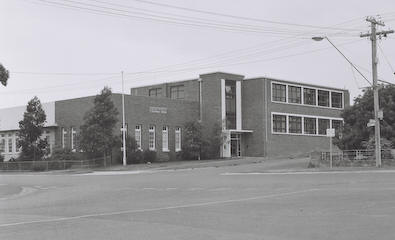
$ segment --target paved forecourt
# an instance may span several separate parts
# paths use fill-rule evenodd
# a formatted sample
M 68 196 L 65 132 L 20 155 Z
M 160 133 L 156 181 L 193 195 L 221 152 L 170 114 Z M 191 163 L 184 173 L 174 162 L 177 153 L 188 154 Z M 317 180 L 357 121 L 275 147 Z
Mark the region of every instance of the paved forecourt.
M 114 172 L 98 174 L 59 175 L 47 174 L 9 174 L 0 176 L 0 212 L 0 239 L 304 239 L 393 239 L 395 231 L 392 226 L 395 221 L 395 171 L 308 173 L 261 173 L 259 164 L 241 166 L 170 171 L 130 172 L 130 174 Z

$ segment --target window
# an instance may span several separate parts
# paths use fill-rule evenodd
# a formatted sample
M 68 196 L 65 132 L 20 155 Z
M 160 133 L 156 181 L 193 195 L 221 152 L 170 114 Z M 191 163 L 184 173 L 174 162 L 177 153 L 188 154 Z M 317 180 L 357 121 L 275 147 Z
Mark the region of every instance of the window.
M 286 116 L 284 115 L 273 115 L 273 132 L 280 133 L 286 133 Z
M 135 130 L 135 138 L 138 150 L 139 149 L 141 149 L 141 125 L 136 125 Z
M 162 97 L 162 89 L 160 88 L 152 88 L 154 89 L 149 89 L 149 96 L 152 97 Z
M 75 148 L 76 143 L 75 145 L 76 136 L 76 132 L 74 128 L 72 126 L 71 129 L 71 150 L 75 150 L 76 146 Z M 49 137 L 48 139 L 48 145 L 49 143 Z
M 311 118 L 305 117 L 304 120 L 304 133 L 307 134 L 316 134 L 316 118 Z
M 168 127 L 166 126 L 164 126 L 162 130 L 162 151 L 165 152 L 169 151 L 168 144 Z
M 226 121 L 226 129 L 236 129 L 236 85 L 235 81 L 227 80 L 226 79 L 225 86 L 225 93 Z
M 302 133 L 302 117 L 293 116 L 289 116 L 289 133 Z
M 318 91 L 318 105 L 320 106 L 329 107 L 329 91 L 319 90 Z
M 329 129 L 330 127 L 330 120 L 328 119 L 318 119 L 318 134 L 321 135 L 326 135 L 326 129 Z
M 335 135 L 339 137 L 343 136 L 342 135 L 341 132 L 343 125 L 343 121 L 339 120 L 332 120 L 332 128 L 336 129 L 335 130 Z
M 4 135 L 0 135 L 2 136 L 0 139 L 0 153 L 5 152 L 5 140 Z
M 184 99 L 184 86 L 182 85 L 178 85 L 180 86 L 174 86 L 170 87 L 170 98 L 173 99 Z
M 19 133 L 16 133 L 15 136 L 15 152 L 18 152 L 16 153 L 20 152 L 20 147 L 18 147 L 19 137 Z
M 304 104 L 311 105 L 316 105 L 316 91 L 315 89 L 305 88 L 303 89 L 304 99 Z
M 177 152 L 181 151 L 181 129 L 180 127 L 176 127 L 175 132 L 175 151 Z
M 11 153 L 13 152 L 13 143 L 12 134 L 8 134 L 8 152 Z
M 155 126 L 150 126 L 149 129 L 149 150 L 153 150 L 157 149 L 155 147 Z
M 342 94 L 343 93 L 331 92 L 331 97 L 332 107 L 337 108 L 342 108 L 343 106 L 342 101 L 343 103 L 343 99 Z
M 286 102 L 286 85 L 278 84 L 273 83 L 272 86 L 272 95 L 273 93 L 272 100 L 275 101 Z
M 63 128 L 61 129 L 62 139 L 61 137 L 62 144 L 62 148 L 65 148 L 66 146 L 65 137 L 66 139 L 67 131 Z
M 291 103 L 296 103 L 300 104 L 301 102 L 301 87 L 292 86 L 288 86 L 288 102 Z

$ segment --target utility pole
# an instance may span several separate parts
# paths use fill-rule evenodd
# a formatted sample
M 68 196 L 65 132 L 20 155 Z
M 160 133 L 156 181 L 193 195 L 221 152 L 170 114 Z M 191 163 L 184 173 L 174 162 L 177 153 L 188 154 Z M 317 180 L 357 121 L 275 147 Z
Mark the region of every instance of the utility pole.
M 377 66 L 378 62 L 377 53 L 377 36 L 381 37 L 382 36 L 386 37 L 388 33 L 390 34 L 395 32 L 392 30 L 376 32 L 376 27 L 377 25 L 381 26 L 385 26 L 383 22 L 375 19 L 374 17 L 369 17 L 365 20 L 371 23 L 371 33 L 361 34 L 360 37 L 370 37 L 372 44 L 372 72 L 373 80 L 374 102 L 374 109 L 375 131 L 375 151 L 376 167 L 381 167 L 381 156 L 380 133 L 380 127 L 379 110 L 380 112 L 379 105 L 379 94 L 378 92 L 379 88 L 377 83 L 378 81 Z
M 121 128 L 122 132 L 123 148 L 122 146 L 123 154 L 123 166 L 126 166 L 127 163 L 126 158 L 126 136 L 125 119 L 125 109 L 124 92 L 124 75 L 122 70 L 121 74 L 122 80 L 122 130 Z

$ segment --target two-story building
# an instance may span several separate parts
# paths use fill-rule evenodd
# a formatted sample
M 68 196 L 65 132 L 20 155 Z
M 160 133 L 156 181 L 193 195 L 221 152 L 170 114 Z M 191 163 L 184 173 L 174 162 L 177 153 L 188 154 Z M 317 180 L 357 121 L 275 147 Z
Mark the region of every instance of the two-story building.
M 223 157 L 253 156 L 288 156 L 304 154 L 314 150 L 327 150 L 330 142 L 326 136 L 326 128 L 334 128 L 339 130 L 343 122 L 340 116 L 343 109 L 349 105 L 349 94 L 347 90 L 268 78 L 264 77 L 260 78 L 246 79 L 241 75 L 216 72 L 202 75 L 195 79 L 158 84 L 136 88 L 132 88 L 130 94 L 125 95 L 125 117 L 128 128 L 128 136 L 134 136 L 140 148 L 157 151 L 159 158 L 164 161 L 174 159 L 177 151 L 181 151 L 182 145 L 183 126 L 188 121 L 200 121 L 206 131 L 210 131 L 215 124 L 222 127 L 223 144 L 220 150 Z M 45 133 L 52 141 L 53 147 L 78 149 L 78 140 L 79 128 L 83 121 L 83 116 L 93 105 L 94 96 L 58 101 L 46 104 L 52 106 L 50 110 L 46 110 L 48 120 Z M 9 159 L 9 149 L 13 149 L 13 156 L 17 156 L 18 150 L 14 145 L 17 132 L 16 124 L 23 118 L 23 110 L 14 115 L 6 113 L 17 109 L 0 109 L 0 145 L 0 153 L 4 155 Z M 112 100 L 120 113 L 121 109 L 121 94 L 112 94 Z M 121 119 L 121 113 L 115 132 L 120 135 Z M 1 124 L 3 122 L 15 122 L 14 126 Z M 15 135 L 14 140 L 7 140 L 10 133 Z

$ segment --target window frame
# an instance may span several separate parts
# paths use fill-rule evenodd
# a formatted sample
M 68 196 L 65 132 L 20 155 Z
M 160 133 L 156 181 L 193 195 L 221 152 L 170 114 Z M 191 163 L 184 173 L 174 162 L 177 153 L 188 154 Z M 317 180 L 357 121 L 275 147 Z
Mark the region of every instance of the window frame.
M 170 99 L 177 100 L 181 100 L 185 99 L 185 86 L 183 85 L 173 85 L 175 86 L 170 86 Z M 177 93 L 177 95 L 178 96 L 174 97 L 173 96 L 173 89 L 177 89 L 178 90 L 174 92 L 175 93 Z M 182 92 L 182 97 L 180 97 L 180 93 Z
M 300 84 L 295 83 L 281 82 L 281 80 L 275 81 L 277 80 L 270 80 L 270 86 L 271 96 L 269 101 L 273 102 L 274 103 L 278 103 L 294 105 L 310 107 L 322 108 L 329 109 L 340 110 L 344 109 L 345 103 L 345 92 L 341 90 L 334 89 L 322 87 L 317 86 L 317 87 Z M 273 100 L 273 89 L 272 84 L 275 84 L 286 85 L 286 102 L 277 101 Z M 316 104 L 314 105 L 304 104 L 304 93 L 303 93 L 305 88 L 311 89 L 315 89 L 316 91 L 316 101 L 315 99 Z M 301 89 L 301 103 L 294 103 L 289 101 L 289 87 L 300 87 Z M 318 90 L 327 91 L 330 93 L 329 101 L 329 107 L 322 106 L 318 105 Z M 341 105 L 342 103 L 342 108 L 330 107 L 332 106 L 331 99 L 331 93 L 336 93 L 341 94 L 342 98 Z
M 287 103 L 287 86 L 286 84 L 276 83 L 272 83 L 271 88 L 271 97 L 273 102 Z M 275 89 L 275 85 L 279 86 L 284 87 L 284 97 L 280 97 L 275 96 L 275 93 L 279 93 L 278 92 L 283 90 L 281 89 Z M 284 101 L 278 99 L 283 99 L 284 98 Z M 279 98 L 277 99 L 275 98 Z
M 135 126 L 135 130 L 134 135 L 136 142 L 137 146 L 137 149 L 141 150 L 142 148 L 142 125 L 139 125 L 139 124 Z M 138 138 L 135 136 L 139 136 L 139 138 Z
M 169 133 L 168 135 L 169 131 L 168 132 L 169 128 L 168 126 L 167 126 L 163 126 L 162 131 L 162 152 L 169 152 Z
M 274 135 L 284 135 L 305 136 L 311 136 L 324 137 L 324 135 L 319 135 L 318 132 L 318 120 L 321 119 L 328 119 L 330 122 L 330 128 L 334 128 L 332 126 L 332 121 L 338 121 L 342 123 L 343 126 L 344 124 L 344 119 L 342 118 L 333 117 L 325 116 L 310 115 L 298 114 L 279 112 L 271 112 L 271 134 Z M 287 132 L 274 132 L 273 125 L 273 115 L 281 115 L 286 116 L 287 120 Z M 302 133 L 293 133 L 289 131 L 290 125 L 290 120 L 289 122 L 290 117 L 301 117 L 302 119 Z M 304 123 L 304 119 L 307 118 L 314 118 L 316 119 L 315 123 L 316 129 L 316 134 L 306 134 L 304 128 L 305 128 Z
M 152 151 L 155 151 L 156 149 L 156 136 L 155 129 L 156 131 L 155 125 L 150 125 L 148 130 L 149 135 L 148 140 L 148 149 Z
M 182 149 L 182 142 L 181 127 L 176 127 L 175 130 L 175 152 L 180 152 Z

